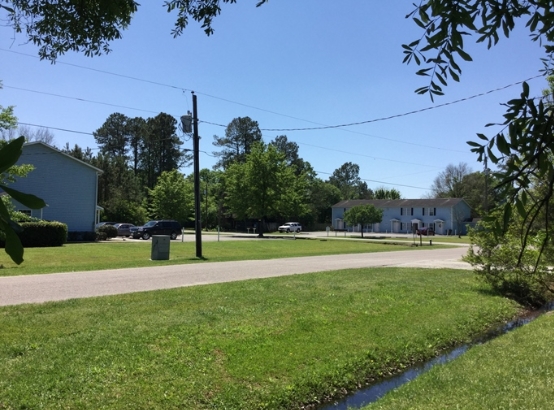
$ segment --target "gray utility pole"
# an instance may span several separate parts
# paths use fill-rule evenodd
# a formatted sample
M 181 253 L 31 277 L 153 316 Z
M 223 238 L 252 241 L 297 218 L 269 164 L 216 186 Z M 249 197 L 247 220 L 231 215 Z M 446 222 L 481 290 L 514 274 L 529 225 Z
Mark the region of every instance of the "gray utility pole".
M 199 162 L 199 142 L 198 125 L 197 102 L 197 96 L 192 92 L 193 104 L 193 150 L 194 172 L 194 185 L 195 207 L 195 229 L 196 251 L 196 258 L 202 258 L 202 235 L 201 231 L 202 227 L 201 218 L 200 195 L 200 185 Z

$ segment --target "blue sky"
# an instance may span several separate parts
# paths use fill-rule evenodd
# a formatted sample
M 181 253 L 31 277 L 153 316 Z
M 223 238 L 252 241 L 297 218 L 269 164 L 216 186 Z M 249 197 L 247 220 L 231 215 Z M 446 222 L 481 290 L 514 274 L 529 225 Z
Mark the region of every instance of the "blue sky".
M 491 50 L 466 38 L 466 48 L 475 61 L 461 64 L 463 72 L 460 83 L 450 83 L 444 96 L 431 101 L 429 97 L 416 95 L 413 90 L 425 84 L 425 80 L 415 75 L 418 66 L 402 64 L 402 45 L 420 37 L 421 31 L 406 15 L 413 9 L 412 2 L 407 0 L 390 1 L 352 0 L 341 2 L 326 0 L 275 0 L 256 9 L 254 0 L 240 0 L 235 5 L 222 5 L 223 13 L 214 20 L 215 33 L 209 38 L 194 21 L 176 40 L 170 34 L 176 15 L 167 13 L 161 1 L 143 2 L 121 40 L 113 42 L 111 54 L 91 58 L 74 53 L 63 55 L 55 65 L 37 59 L 37 49 L 6 27 L 0 27 L 0 79 L 5 87 L 0 91 L 0 106 L 14 105 L 19 122 L 46 126 L 55 134 L 55 144 L 97 148 L 92 133 L 114 112 L 147 118 L 165 112 L 178 118 L 192 108 L 191 89 L 198 97 L 201 143 L 200 168 L 211 168 L 215 162 L 213 135 L 224 136 L 225 127 L 233 118 L 248 116 L 259 122 L 266 143 L 281 134 L 300 145 L 299 155 L 311 164 L 323 180 L 346 161 L 360 165 L 360 175 L 372 189 L 381 186 L 398 189 L 405 198 L 420 198 L 426 194 L 436 176 L 449 164 L 468 163 L 473 170 L 483 169 L 465 143 L 479 132 L 492 135 L 502 127 L 485 127 L 486 123 L 501 122 L 504 107 L 500 104 L 520 95 L 521 86 L 517 85 L 458 103 L 443 105 L 514 84 L 540 74 L 542 49 L 530 40 L 522 22 L 519 29 Z M 547 84 L 543 77 L 528 81 L 533 94 L 540 95 Z M 297 129 L 354 123 L 367 122 L 362 125 L 328 129 L 302 130 Z M 192 148 L 192 142 L 186 139 L 184 148 Z M 193 168 L 185 168 L 182 172 L 191 173 Z M 389 120 L 373 121 L 392 116 Z

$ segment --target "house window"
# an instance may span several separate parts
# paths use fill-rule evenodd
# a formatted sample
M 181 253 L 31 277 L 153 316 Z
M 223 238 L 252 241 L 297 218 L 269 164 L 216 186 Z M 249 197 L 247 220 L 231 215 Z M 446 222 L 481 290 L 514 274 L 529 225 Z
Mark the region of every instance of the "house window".
M 411 208 L 410 211 L 410 215 L 413 216 L 414 214 L 414 208 Z
M 400 215 L 404 215 L 404 208 L 401 207 L 400 210 Z
M 436 208 L 429 208 L 429 215 L 431 216 L 435 216 L 436 214 Z
M 31 210 L 27 209 L 24 209 L 17 211 L 20 212 L 26 215 L 31 216 Z
M 403 231 L 404 229 L 404 225 L 405 225 L 402 221 L 400 224 L 400 230 Z
M 422 215 L 425 216 L 425 208 L 422 208 Z

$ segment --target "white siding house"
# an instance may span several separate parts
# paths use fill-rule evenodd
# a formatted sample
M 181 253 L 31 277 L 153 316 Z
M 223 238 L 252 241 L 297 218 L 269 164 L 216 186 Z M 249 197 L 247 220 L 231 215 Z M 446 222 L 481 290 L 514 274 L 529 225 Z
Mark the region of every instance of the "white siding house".
M 333 228 L 339 230 L 351 230 L 368 232 L 411 233 L 420 228 L 425 227 L 434 229 L 435 233 L 440 235 L 447 234 L 467 234 L 467 224 L 471 222 L 471 209 L 464 199 L 456 198 L 438 198 L 436 199 L 413 199 L 391 200 L 347 200 L 339 202 L 332 207 L 332 218 Z M 383 210 L 383 218 L 381 223 L 362 227 L 348 227 L 344 221 L 344 213 L 353 206 L 371 204 Z
M 43 199 L 48 206 L 40 210 L 30 210 L 16 201 L 14 203 L 17 209 L 44 220 L 57 221 L 67 224 L 68 232 L 94 232 L 97 215 L 97 203 L 98 175 L 103 171 L 90 165 L 41 142 L 24 143 L 21 156 L 16 164 L 30 164 L 34 166 L 34 170 L 25 177 L 19 178 L 9 186 L 20 191 L 33 194 Z

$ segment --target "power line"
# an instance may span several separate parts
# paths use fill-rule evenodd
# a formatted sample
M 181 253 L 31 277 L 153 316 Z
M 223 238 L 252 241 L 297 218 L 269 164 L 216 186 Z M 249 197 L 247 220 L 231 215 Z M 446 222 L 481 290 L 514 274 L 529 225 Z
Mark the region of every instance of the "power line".
M 334 152 L 344 153 L 350 155 L 354 155 L 385 161 L 398 163 L 403 164 L 420 166 L 434 168 L 441 168 L 432 165 L 409 162 L 397 160 L 390 159 L 352 152 L 318 146 L 316 145 L 305 143 L 297 143 L 300 145 L 304 145 L 326 150 Z M 93 133 L 87 132 L 78 131 L 55 127 L 33 124 L 29 123 L 19 122 L 17 124 L 24 125 L 45 128 L 60 131 L 79 134 L 90 135 L 94 135 Z M 211 157 L 216 157 L 212 155 L 205 151 L 200 151 Z
M 122 108 L 145 112 L 157 114 L 159 112 L 131 107 L 95 101 L 77 97 L 73 97 L 52 93 L 4 85 L 5 88 L 13 89 L 23 91 L 52 96 L 60 98 L 73 99 L 78 101 L 103 105 L 109 106 L 117 108 Z M 395 139 L 391 138 L 376 136 L 356 131 L 343 129 L 342 131 L 350 132 L 375 138 L 410 145 L 433 149 L 455 152 L 467 153 L 465 151 L 438 147 Z M 225 125 L 199 119 L 199 122 L 210 125 L 226 128 L 227 126 Z M 316 128 L 308 128 L 303 130 L 318 129 Z M 262 128 L 261 130 L 268 130 Z
M 407 141 L 391 138 L 383 137 L 346 129 L 348 127 L 383 121 L 415 114 L 463 102 L 499 91 L 522 83 L 536 78 L 543 77 L 542 73 L 533 77 L 468 97 L 441 104 L 390 116 L 350 123 L 334 125 L 322 125 L 318 127 L 294 128 L 261 128 L 262 131 L 280 132 L 293 131 L 306 131 L 332 129 L 340 129 L 343 131 L 349 132 L 387 141 L 443 151 L 466 153 L 467 151 L 439 147 Z M 116 76 L 155 85 L 179 90 L 183 92 L 192 90 L 181 87 L 122 74 L 92 68 L 71 63 L 57 62 L 60 64 Z M 70 98 L 80 101 L 105 105 L 119 108 L 123 108 L 152 113 L 158 113 L 153 111 L 89 100 L 82 98 L 72 97 L 9 86 L 4 87 L 9 88 L 32 92 L 64 98 Z M 251 108 L 277 115 L 312 123 L 319 124 L 315 122 L 283 114 L 238 102 L 207 94 L 208 93 L 197 92 L 197 93 L 208 97 Z M 0 48 L 0 51 L 8 52 L 24 56 L 38 59 L 38 57 L 28 54 Z M 199 120 L 201 122 L 207 124 L 225 128 L 225 125 L 207 121 Z
M 483 96 L 515 86 L 539 77 L 545 77 L 541 74 L 529 78 L 525 80 L 520 81 L 501 87 L 471 96 L 445 103 L 399 114 L 357 122 L 342 124 L 326 126 L 306 128 L 292 128 L 270 129 L 261 129 L 267 131 L 283 132 L 284 131 L 295 131 L 318 130 L 340 128 L 354 126 L 383 121 L 415 114 L 447 106 L 463 102 Z
M 373 182 L 382 184 L 387 185 L 398 186 L 423 190 L 429 190 L 429 188 L 425 188 L 408 185 L 385 182 L 376 180 L 366 179 L 360 178 L 360 180 L 367 182 Z M 314 171 L 319 174 L 332 175 L 332 173 L 325 172 L 319 171 Z
M 188 90 L 185 88 L 159 82 L 153 81 L 131 76 L 98 69 L 71 63 L 69 63 L 57 60 L 55 64 L 65 65 L 87 70 L 100 73 L 107 74 L 119 77 L 152 84 L 155 85 L 180 90 L 184 92 Z M 18 52 L 17 51 L 0 48 L 0 51 L 8 52 L 11 53 L 40 60 L 40 58 L 34 55 Z M 191 89 L 187 91 L 192 91 Z
M 261 108 L 201 92 L 195 90 L 195 93 L 211 98 L 246 107 L 269 113 L 280 116 L 320 125 L 320 127 L 294 128 L 262 128 L 261 131 L 272 131 L 276 132 L 317 130 L 342 128 L 370 123 L 383 121 L 415 114 L 463 102 L 480 97 L 518 85 L 537 78 L 544 77 L 544 73 L 519 81 L 484 92 L 449 102 L 416 110 L 384 117 L 356 122 L 333 125 L 327 125 Z M 57 61 L 57 64 L 65 65 L 129 79 L 136 81 L 148 83 L 159 86 L 175 89 L 184 92 L 193 90 L 179 86 L 163 83 L 126 75 L 65 62 Z M 0 51 L 2 51 L 37 59 L 40 57 L 28 54 L 0 48 Z M 400 140 L 391 140 L 391 141 L 408 143 Z M 224 126 L 216 123 L 209 123 L 213 125 Z
M 131 107 L 96 101 L 86 99 L 77 97 L 72 97 L 59 94 L 40 91 L 23 88 L 11 86 L 3 84 L 4 88 L 40 94 L 57 97 L 59 98 L 72 99 L 79 101 L 109 106 L 117 108 L 122 108 L 150 113 L 159 114 L 159 112 L 147 110 Z
M 409 162 L 378 157 L 365 154 L 358 153 L 354 153 L 346 151 L 335 149 L 323 147 L 311 144 L 305 143 L 297 143 L 303 145 L 314 147 L 335 152 L 345 153 L 351 155 L 355 155 L 374 159 L 404 164 L 409 165 L 414 165 L 427 167 L 434 168 L 442 168 L 438 167 L 432 165 L 416 163 Z
M 38 127 L 56 130 L 59 131 L 67 132 L 71 133 L 87 135 L 93 135 L 93 133 L 80 131 L 66 129 L 62 128 L 46 126 L 42 125 L 32 124 L 33 123 L 18 122 L 19 125 L 24 125 Z

